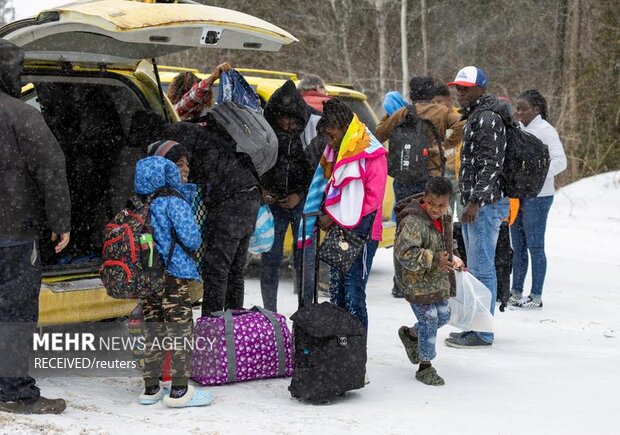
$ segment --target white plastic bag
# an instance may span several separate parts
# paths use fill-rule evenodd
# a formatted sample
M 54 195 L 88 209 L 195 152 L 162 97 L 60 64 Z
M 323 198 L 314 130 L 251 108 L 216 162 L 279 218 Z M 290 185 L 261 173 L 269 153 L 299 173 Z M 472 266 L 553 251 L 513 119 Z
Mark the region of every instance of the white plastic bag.
M 493 332 L 493 317 L 490 312 L 491 296 L 490 290 L 469 272 L 455 272 L 456 278 L 456 297 L 449 299 L 449 305 L 451 312 L 449 324 L 464 331 Z

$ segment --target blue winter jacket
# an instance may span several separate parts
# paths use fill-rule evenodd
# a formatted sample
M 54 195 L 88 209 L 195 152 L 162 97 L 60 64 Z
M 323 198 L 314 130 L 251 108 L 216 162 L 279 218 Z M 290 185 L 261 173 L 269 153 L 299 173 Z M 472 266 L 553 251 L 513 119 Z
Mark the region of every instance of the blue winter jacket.
M 173 196 L 158 197 L 153 200 L 150 207 L 150 216 L 154 239 L 162 260 L 166 267 L 168 274 L 177 278 L 192 279 L 199 279 L 196 262 L 176 243 L 171 261 L 167 264 L 168 256 L 172 240 L 172 229 L 174 228 L 178 239 L 191 251 L 196 251 L 201 244 L 201 235 L 200 230 L 194 218 L 190 203 L 195 191 L 195 185 L 181 183 L 180 173 L 176 165 L 165 158 L 155 156 L 142 159 L 137 162 L 135 180 L 135 192 L 140 195 L 150 195 L 158 189 L 165 187 L 174 188 L 183 195 L 184 199 Z

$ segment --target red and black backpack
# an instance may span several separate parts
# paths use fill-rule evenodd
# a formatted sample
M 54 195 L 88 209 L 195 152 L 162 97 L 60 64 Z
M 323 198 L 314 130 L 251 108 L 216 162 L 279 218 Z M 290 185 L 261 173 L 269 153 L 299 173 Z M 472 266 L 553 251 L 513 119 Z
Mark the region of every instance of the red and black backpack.
M 124 299 L 145 298 L 155 290 L 164 284 L 165 274 L 165 268 L 160 259 L 153 237 L 153 232 L 150 221 L 150 204 L 155 198 L 169 196 L 183 197 L 180 193 L 170 188 L 163 188 L 148 196 L 134 196 L 128 200 L 127 207 L 117 214 L 112 221 L 105 226 L 103 247 L 102 251 L 103 263 L 100 269 L 100 277 L 109 296 L 116 299 Z M 168 260 L 172 257 L 175 245 L 179 243 L 173 231 L 173 235 Z

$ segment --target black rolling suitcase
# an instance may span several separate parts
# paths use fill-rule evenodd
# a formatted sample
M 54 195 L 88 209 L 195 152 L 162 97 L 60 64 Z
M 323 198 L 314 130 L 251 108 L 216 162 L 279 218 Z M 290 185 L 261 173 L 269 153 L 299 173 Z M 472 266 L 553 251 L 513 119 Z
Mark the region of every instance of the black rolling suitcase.
M 367 356 L 365 331 L 360 321 L 350 313 L 328 302 L 318 303 L 318 272 L 319 260 L 315 258 L 314 272 L 315 280 L 313 303 L 305 305 L 302 297 L 303 291 L 299 291 L 299 310 L 292 315 L 295 352 L 295 367 L 289 391 L 293 397 L 312 403 L 325 403 L 342 396 L 348 391 L 364 387 Z M 304 241 L 305 239 L 305 222 L 307 217 L 319 215 L 317 213 L 303 215 Z M 302 249 L 302 258 L 306 255 L 305 245 Z M 305 274 L 310 272 L 303 269 L 301 283 Z

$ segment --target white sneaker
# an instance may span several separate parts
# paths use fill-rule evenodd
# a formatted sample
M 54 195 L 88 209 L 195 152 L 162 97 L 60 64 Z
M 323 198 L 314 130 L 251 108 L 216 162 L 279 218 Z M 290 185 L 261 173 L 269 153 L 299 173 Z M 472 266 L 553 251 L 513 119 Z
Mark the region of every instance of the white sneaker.
M 542 301 L 534 299 L 530 296 L 527 297 L 529 298 L 521 300 L 518 304 L 514 305 L 515 308 L 520 309 L 533 310 L 538 309 L 542 309 L 543 305 Z

